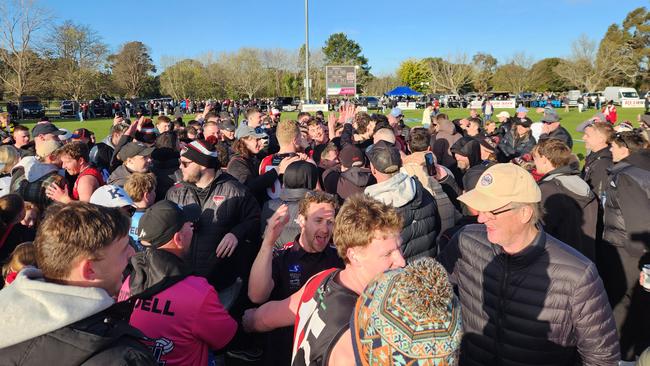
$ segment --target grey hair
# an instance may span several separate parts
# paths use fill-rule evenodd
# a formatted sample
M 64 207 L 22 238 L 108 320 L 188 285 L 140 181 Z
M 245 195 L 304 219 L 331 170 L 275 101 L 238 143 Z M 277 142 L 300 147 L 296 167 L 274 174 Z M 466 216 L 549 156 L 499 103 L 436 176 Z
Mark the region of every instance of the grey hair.
M 525 207 L 530 207 L 532 211 L 532 215 L 529 222 L 533 224 L 538 224 L 541 220 L 544 213 L 543 208 L 540 202 L 532 203 L 511 202 L 511 208 L 517 209 Z

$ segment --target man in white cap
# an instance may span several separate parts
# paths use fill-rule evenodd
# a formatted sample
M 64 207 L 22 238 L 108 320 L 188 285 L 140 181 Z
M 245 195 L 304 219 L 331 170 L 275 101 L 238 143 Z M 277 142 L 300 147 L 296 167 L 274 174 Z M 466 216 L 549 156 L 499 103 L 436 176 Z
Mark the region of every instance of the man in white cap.
M 574 249 L 545 233 L 539 222 L 541 191 L 533 178 L 525 169 L 513 164 L 495 164 L 483 173 L 474 189 L 462 195 L 457 199 L 478 212 L 478 225 L 467 225 L 455 235 L 438 258 L 450 274 L 450 281 L 458 288 L 465 336 L 461 348 L 460 364 L 477 365 L 514 364 L 539 365 L 573 365 L 577 362 L 584 365 L 616 365 L 620 357 L 618 337 L 615 324 L 603 285 L 594 264 Z

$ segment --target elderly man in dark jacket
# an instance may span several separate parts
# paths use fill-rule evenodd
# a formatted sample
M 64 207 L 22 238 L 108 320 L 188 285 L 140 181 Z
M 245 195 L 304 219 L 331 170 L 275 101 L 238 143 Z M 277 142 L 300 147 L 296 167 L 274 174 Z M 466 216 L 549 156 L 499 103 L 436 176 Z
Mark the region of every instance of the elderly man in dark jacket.
M 546 111 L 540 122 L 543 122 L 542 134 L 538 140 L 549 139 L 558 139 L 564 142 L 571 148 L 573 147 L 573 140 L 571 136 L 567 130 L 559 124 L 561 119 L 558 114 L 554 110 Z
M 437 208 L 434 198 L 422 185 L 417 179 L 399 171 L 402 164 L 400 154 L 396 147 L 384 141 L 378 141 L 367 153 L 371 166 L 371 171 L 378 183 L 365 188 L 365 194 L 373 198 L 396 208 L 398 213 L 403 217 L 403 229 L 401 233 L 402 243 L 402 252 L 405 259 L 410 262 L 422 256 L 436 257 L 437 253 L 437 247 L 436 240 L 439 229 L 439 222 Z
M 541 191 L 533 178 L 525 169 L 513 164 L 495 164 L 482 174 L 475 188 L 459 197 L 461 201 L 478 212 L 478 225 L 468 225 L 456 234 L 438 258 L 450 274 L 449 279 L 458 289 L 462 310 L 464 334 L 460 355 L 460 365 L 617 365 L 620 358 L 618 338 L 615 325 L 602 283 L 594 264 L 574 249 L 545 233 L 539 225 Z
M 248 272 L 258 248 L 260 211 L 258 204 L 247 188 L 231 176 L 220 170 L 216 152 L 213 146 L 203 141 L 193 141 L 181 153 L 180 161 L 183 181 L 170 189 L 167 194 L 167 199 L 182 206 L 194 204 L 199 206 L 202 212 L 199 221 L 195 226 L 189 261 L 196 274 L 206 277 L 218 291 L 232 285 L 237 277 L 248 278 Z

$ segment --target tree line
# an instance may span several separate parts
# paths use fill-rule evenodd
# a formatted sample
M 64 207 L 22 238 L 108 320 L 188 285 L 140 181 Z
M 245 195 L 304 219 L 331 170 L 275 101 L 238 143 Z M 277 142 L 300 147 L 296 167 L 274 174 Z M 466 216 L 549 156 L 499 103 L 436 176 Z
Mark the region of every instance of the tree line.
M 592 92 L 614 85 L 631 86 L 645 90 L 650 89 L 650 13 L 644 6 L 630 11 L 621 24 L 611 24 L 601 41 L 597 43 L 584 34 L 572 42 L 571 54 L 565 58 L 545 58 L 535 62 L 523 52 L 517 52 L 503 64 L 499 64 L 497 59 L 488 53 L 477 53 L 470 58 L 463 53 L 440 58 L 409 59 L 402 62 L 396 73 L 397 81 L 421 92 L 445 92 L 476 91 L 481 93 L 491 90 L 516 92 L 531 91 L 561 91 L 575 89 Z
M 125 42 L 114 52 L 91 27 L 68 20 L 57 24 L 49 13 L 34 0 L 6 0 L 0 4 L 0 86 L 5 99 L 27 95 L 78 100 L 90 99 L 105 94 L 130 98 L 168 96 L 175 98 L 245 98 L 304 95 L 304 45 L 299 49 L 272 49 L 242 48 L 234 52 L 208 53 L 192 58 L 164 56 L 160 60 L 161 73 L 157 73 L 149 47 L 140 41 Z M 599 44 L 583 35 L 573 42 L 571 55 L 564 58 L 546 58 L 535 62 L 523 52 L 516 53 L 504 63 L 500 63 L 493 55 L 481 52 L 469 57 L 463 54 L 404 60 L 392 75 L 374 76 L 360 45 L 343 33 L 331 34 L 322 47 L 310 51 L 310 75 L 313 98 L 317 100 L 325 96 L 325 65 L 357 65 L 358 92 L 376 96 L 398 85 L 406 85 L 421 92 L 448 92 L 502 90 L 511 92 L 579 89 L 589 91 L 596 91 L 608 85 L 629 85 L 647 89 L 650 85 L 649 61 L 650 55 L 650 13 L 643 6 L 630 12 L 621 24 L 612 24 Z

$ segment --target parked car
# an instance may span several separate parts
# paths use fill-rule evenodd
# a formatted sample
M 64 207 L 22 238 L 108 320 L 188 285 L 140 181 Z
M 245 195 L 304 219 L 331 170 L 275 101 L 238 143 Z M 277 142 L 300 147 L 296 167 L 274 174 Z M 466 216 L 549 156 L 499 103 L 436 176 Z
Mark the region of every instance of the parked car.
M 628 99 L 638 100 L 639 96 L 637 92 L 634 88 L 624 87 L 606 87 L 604 91 L 604 97 L 606 101 L 613 101 L 615 105 L 620 105 L 623 100 Z
M 600 92 L 595 92 L 585 93 L 584 96 L 585 99 L 588 99 L 590 104 L 595 104 L 596 102 L 596 98 L 599 97 L 601 102 L 604 102 L 604 95 L 602 91 L 598 91 Z
M 379 100 L 377 97 L 371 96 L 363 96 L 358 98 L 357 103 L 359 105 L 364 106 L 368 108 L 368 110 L 375 109 L 375 110 L 380 108 Z
M 294 98 L 292 97 L 276 97 L 273 102 L 273 107 L 278 109 L 281 111 L 294 111 L 298 108 L 297 107 L 294 103 Z
M 445 107 L 450 108 L 465 108 L 468 106 L 469 102 L 465 99 L 455 94 L 450 94 L 452 95 L 447 95 L 445 98 L 446 104 L 445 102 Z
M 19 101 L 19 112 L 22 116 L 22 118 L 27 118 L 31 117 L 40 118 L 45 116 L 45 108 L 41 103 L 39 97 L 29 96 L 22 96 Z
M 578 99 L 579 99 L 581 95 L 581 91 L 579 90 L 569 90 L 567 94 L 567 95 L 569 102 L 569 106 L 572 107 L 577 107 L 578 103 Z
M 68 100 L 63 100 L 61 103 L 59 111 L 60 112 L 60 116 L 61 118 L 70 117 L 76 117 L 77 114 L 79 110 L 79 105 L 76 101 Z

